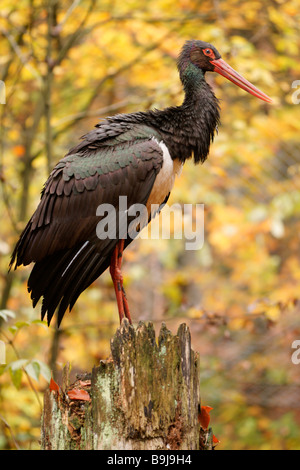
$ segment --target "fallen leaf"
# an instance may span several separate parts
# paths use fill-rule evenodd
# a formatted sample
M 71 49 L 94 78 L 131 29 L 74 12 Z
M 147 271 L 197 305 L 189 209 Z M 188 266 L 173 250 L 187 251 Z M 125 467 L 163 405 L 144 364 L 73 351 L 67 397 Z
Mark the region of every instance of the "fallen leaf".
M 91 385 L 91 380 L 87 380 L 85 381 L 79 380 L 79 385 L 82 387 L 86 387 Z
M 70 399 L 75 400 L 90 401 L 91 399 L 89 394 L 87 391 L 79 389 L 73 389 L 67 392 L 67 393 Z
M 210 421 L 210 416 L 209 414 L 210 412 L 213 408 L 209 406 L 201 406 L 201 411 L 198 415 L 198 421 L 201 425 L 201 426 L 204 430 L 208 429 L 208 428 Z

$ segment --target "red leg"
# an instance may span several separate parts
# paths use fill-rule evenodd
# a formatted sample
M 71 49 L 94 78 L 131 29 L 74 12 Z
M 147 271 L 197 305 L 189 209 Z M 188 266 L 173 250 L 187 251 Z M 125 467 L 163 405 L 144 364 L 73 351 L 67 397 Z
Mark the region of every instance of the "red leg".
M 111 275 L 113 282 L 115 290 L 118 307 L 119 312 L 120 324 L 125 316 L 132 324 L 128 303 L 123 285 L 123 279 L 121 271 L 122 260 L 124 245 L 124 239 L 121 239 L 116 246 L 111 259 L 110 270 Z
M 131 324 L 132 322 L 129 307 L 127 298 L 124 287 L 123 286 L 123 279 L 121 275 L 121 283 L 123 300 L 124 312 L 125 316 L 129 321 Z M 124 239 L 121 239 L 118 244 L 119 248 L 118 253 L 118 267 L 121 274 L 121 269 L 122 261 L 124 246 Z
M 118 245 L 117 245 L 113 253 L 111 260 L 110 268 L 110 272 L 114 286 L 116 297 L 118 307 L 120 322 L 121 323 L 124 316 L 123 296 L 122 293 L 121 281 L 120 276 L 121 278 L 121 273 L 118 266 Z

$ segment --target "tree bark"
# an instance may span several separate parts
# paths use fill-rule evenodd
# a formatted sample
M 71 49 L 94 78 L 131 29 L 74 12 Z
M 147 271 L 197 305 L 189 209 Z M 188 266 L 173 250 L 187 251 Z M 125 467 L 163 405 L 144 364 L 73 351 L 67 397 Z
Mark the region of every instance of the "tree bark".
M 163 324 L 157 341 L 152 323 L 146 324 L 140 323 L 136 329 L 124 320 L 111 341 L 111 349 L 112 357 L 93 369 L 92 373 L 77 377 L 76 382 L 69 386 L 68 369 L 65 367 L 62 387 L 56 392 L 53 387 L 45 392 L 42 422 L 42 449 L 47 450 L 91 449 L 106 450 L 195 450 L 212 448 L 212 431 L 201 429 L 198 420 L 200 409 L 200 382 L 199 355 L 191 349 L 191 337 L 188 327 L 184 324 L 180 325 L 177 335 L 173 335 Z

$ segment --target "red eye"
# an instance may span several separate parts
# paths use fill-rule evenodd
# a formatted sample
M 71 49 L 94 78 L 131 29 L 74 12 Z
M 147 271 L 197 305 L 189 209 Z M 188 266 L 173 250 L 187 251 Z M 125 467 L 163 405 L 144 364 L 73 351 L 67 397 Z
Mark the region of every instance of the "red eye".
M 213 58 L 215 58 L 214 51 L 213 53 L 212 49 L 208 48 L 204 49 L 203 48 L 203 53 L 207 56 Z

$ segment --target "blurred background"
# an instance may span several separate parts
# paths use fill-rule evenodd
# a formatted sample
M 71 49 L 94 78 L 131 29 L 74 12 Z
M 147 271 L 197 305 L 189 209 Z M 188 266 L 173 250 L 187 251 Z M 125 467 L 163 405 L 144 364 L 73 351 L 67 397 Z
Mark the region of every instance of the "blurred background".
M 202 404 L 212 406 L 211 425 L 220 443 L 217 449 L 300 449 L 300 364 L 292 360 L 293 342 L 300 339 L 299 248 L 300 218 L 300 0 L 294 0 L 200 0 L 153 0 L 141 3 L 136 0 L 20 0 L 16 3 L 2 0 L 0 15 L 0 78 L 2 82 L 0 112 L 0 214 L 0 339 L 5 345 L 6 359 L 0 367 L 0 449 L 39 449 L 42 400 L 51 375 L 59 382 L 62 367 L 70 361 L 73 375 L 91 369 L 110 354 L 110 339 L 118 326 L 118 312 L 110 277 L 107 272 L 83 293 L 71 313 L 67 314 L 59 330 L 40 321 L 40 308 L 32 309 L 26 286 L 30 266 L 9 274 L 7 270 L 11 252 L 18 237 L 38 203 L 42 186 L 55 163 L 102 118 L 108 115 L 182 104 L 183 94 L 176 67 L 176 57 L 185 40 L 194 38 L 213 43 L 228 63 L 273 99 L 275 103 L 268 105 L 246 93 L 216 74 L 207 74 L 207 79 L 221 101 L 221 125 L 207 161 L 197 167 L 188 161 L 172 192 L 170 204 L 202 203 L 205 207 L 205 242 L 201 250 L 186 251 L 184 240 L 136 240 L 125 253 L 124 267 L 125 285 L 134 321 L 152 321 L 158 333 L 163 321 L 174 334 L 182 321 L 190 326 L 193 349 L 201 355 Z

